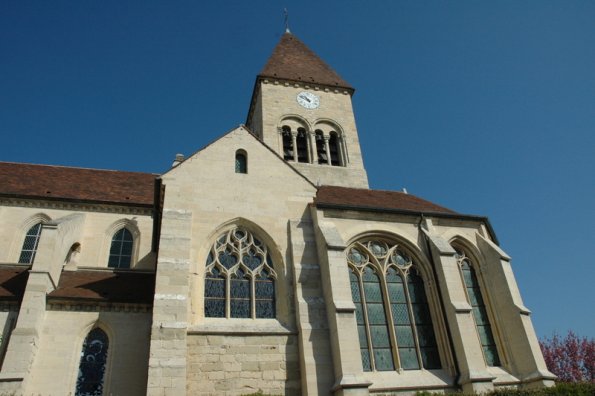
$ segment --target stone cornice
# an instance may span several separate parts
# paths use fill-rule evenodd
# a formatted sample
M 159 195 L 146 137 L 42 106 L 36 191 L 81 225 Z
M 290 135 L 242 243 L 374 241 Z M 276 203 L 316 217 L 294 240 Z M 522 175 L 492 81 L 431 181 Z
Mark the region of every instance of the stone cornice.
M 48 298 L 46 305 L 48 311 L 62 311 L 85 312 L 113 312 L 136 313 L 152 313 L 152 305 L 146 304 L 116 303 L 111 303 L 88 301 L 74 300 L 60 300 L 52 298 Z
M 64 210 L 109 213 L 126 214 L 145 215 L 150 216 L 153 212 L 152 208 L 133 207 L 118 205 L 97 204 L 62 201 L 57 201 L 37 200 L 18 198 L 0 198 L 0 205 L 7 206 L 30 208 L 38 208 Z

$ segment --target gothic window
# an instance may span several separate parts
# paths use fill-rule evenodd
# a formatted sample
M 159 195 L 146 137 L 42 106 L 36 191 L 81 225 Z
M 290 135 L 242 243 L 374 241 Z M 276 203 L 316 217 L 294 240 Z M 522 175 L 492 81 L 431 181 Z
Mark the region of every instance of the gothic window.
M 243 174 L 247 173 L 247 158 L 246 153 L 242 150 L 237 150 L 235 156 L 235 173 L 243 173 Z
M 30 228 L 27 233 L 24 240 L 21 252 L 19 259 L 19 263 L 26 264 L 30 264 L 34 262 L 35 257 L 38 246 L 41 233 L 42 229 L 42 223 L 40 222 Z
M 305 163 L 309 163 L 308 152 L 308 136 L 306 130 L 303 128 L 298 128 L 296 141 L 298 156 L 298 162 Z
M 463 250 L 455 247 L 456 256 L 462 276 L 465 287 L 468 300 L 472 308 L 473 317 L 475 322 L 480 341 L 482 346 L 484 357 L 488 366 L 500 366 L 500 362 L 494 337 L 491 328 L 485 303 L 484 302 L 472 260 L 472 259 L 465 254 Z
M 328 162 L 323 132 L 320 130 L 316 130 L 315 133 L 316 150 L 317 156 L 317 160 L 318 164 L 327 164 Z
M 334 131 L 330 133 L 329 144 L 329 148 L 331 160 L 331 165 L 334 166 L 339 166 L 341 165 L 340 156 L 340 150 L 338 134 Z
M 211 249 L 206 261 L 205 292 L 205 317 L 236 318 L 275 318 L 275 283 L 276 275 L 267 246 L 250 232 L 242 228 L 236 227 L 219 236 Z
M 404 248 L 395 243 L 379 239 L 372 239 L 352 244 L 347 250 L 347 256 L 353 301 L 356 307 L 356 318 L 362 362 L 365 371 L 390 371 L 398 369 L 408 370 L 421 369 L 436 369 L 441 367 L 439 355 L 423 281 L 418 272 L 417 266 Z
M 132 234 L 127 228 L 122 228 L 115 233 L 112 239 L 108 263 L 108 267 L 113 268 L 130 268 L 134 242 Z
M 283 126 L 282 129 L 283 150 L 283 154 L 284 160 L 294 160 L 293 143 L 293 141 L 291 133 L 291 128 L 288 126 Z
M 78 374 L 75 391 L 75 396 L 99 396 L 103 395 L 104 387 L 104 380 L 109 342 L 107 335 L 104 331 L 99 328 L 95 328 L 89 332 L 85 339 L 82 348 Z

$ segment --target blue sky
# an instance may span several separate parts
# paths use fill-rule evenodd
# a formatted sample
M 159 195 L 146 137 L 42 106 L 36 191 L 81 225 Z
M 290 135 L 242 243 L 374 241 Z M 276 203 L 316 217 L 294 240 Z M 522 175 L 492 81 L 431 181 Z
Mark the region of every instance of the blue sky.
M 364 158 L 372 188 L 407 191 L 463 213 L 489 216 L 503 248 L 508 252 L 526 305 L 533 311 L 533 322 L 540 337 L 572 329 L 582 335 L 595 336 L 594 294 L 595 194 L 595 2 L 589 1 L 231 1 L 209 2 L 189 1 L 5 1 L 0 3 L 0 160 L 161 173 L 169 167 L 176 153 L 190 154 L 245 120 L 254 81 L 283 32 L 283 7 L 289 8 L 291 30 L 357 89 L 353 101 Z

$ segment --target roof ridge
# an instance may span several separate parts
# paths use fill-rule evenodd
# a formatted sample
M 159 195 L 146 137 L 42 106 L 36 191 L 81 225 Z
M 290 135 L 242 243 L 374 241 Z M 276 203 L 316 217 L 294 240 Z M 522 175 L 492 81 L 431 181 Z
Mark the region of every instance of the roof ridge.
M 0 164 L 20 165 L 24 165 L 40 167 L 53 168 L 60 168 L 82 170 L 87 170 L 107 172 L 130 173 L 150 175 L 160 176 L 160 173 L 148 172 L 132 171 L 112 169 L 93 168 L 62 165 L 39 164 L 33 163 L 22 162 L 6 161 L 0 161 Z

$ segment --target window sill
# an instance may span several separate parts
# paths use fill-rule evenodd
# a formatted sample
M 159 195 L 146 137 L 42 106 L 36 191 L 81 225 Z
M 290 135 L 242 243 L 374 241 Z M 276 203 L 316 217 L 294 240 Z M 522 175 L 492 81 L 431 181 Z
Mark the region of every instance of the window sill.
M 220 335 L 224 334 L 237 335 L 296 335 L 297 331 L 291 329 L 283 325 L 276 319 L 242 319 L 210 318 L 206 318 L 204 323 L 193 325 L 188 328 L 188 334 L 197 334 L 210 335 L 215 334 Z

